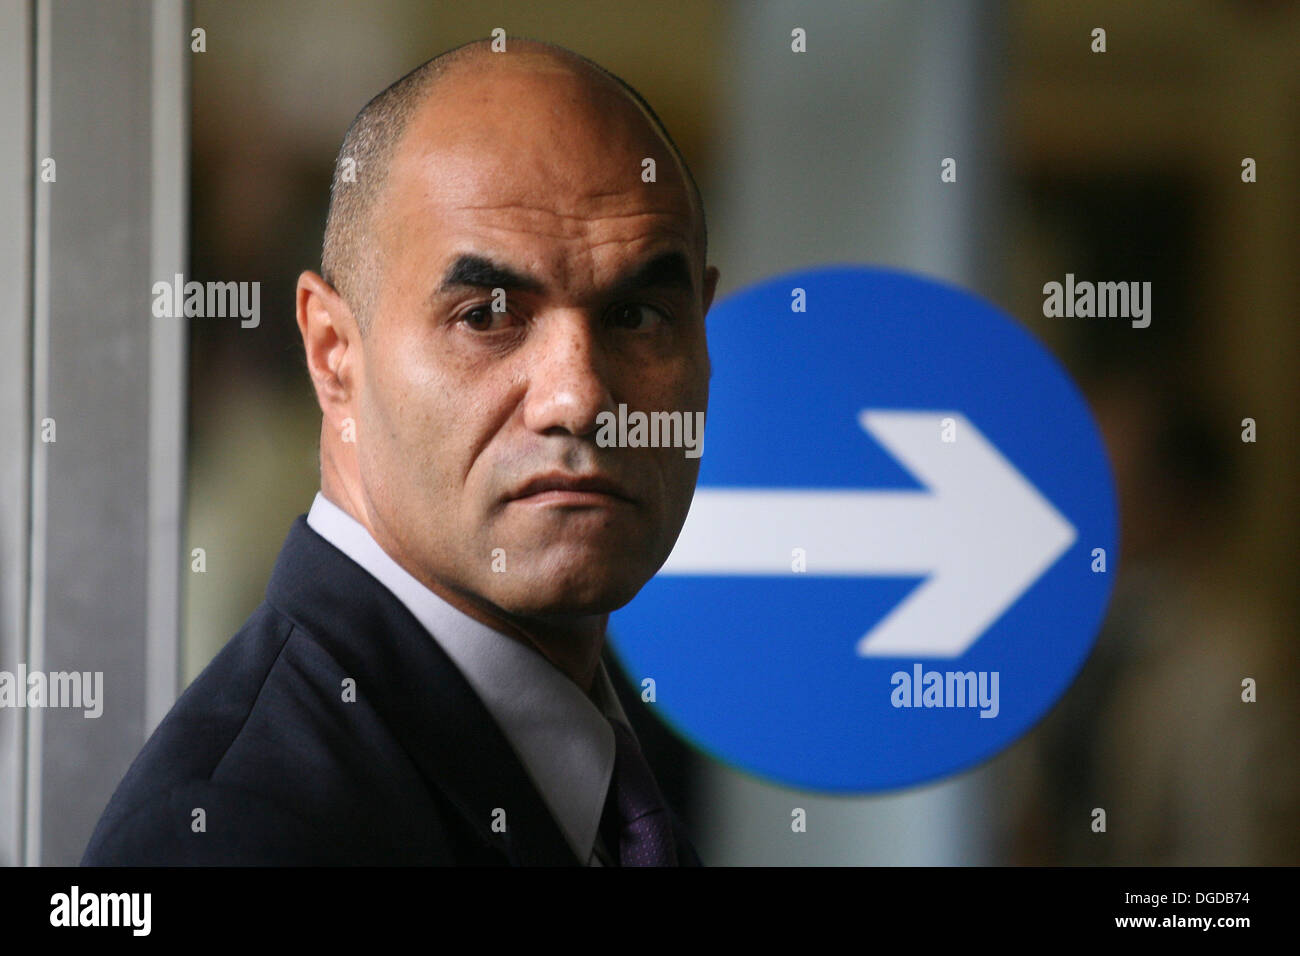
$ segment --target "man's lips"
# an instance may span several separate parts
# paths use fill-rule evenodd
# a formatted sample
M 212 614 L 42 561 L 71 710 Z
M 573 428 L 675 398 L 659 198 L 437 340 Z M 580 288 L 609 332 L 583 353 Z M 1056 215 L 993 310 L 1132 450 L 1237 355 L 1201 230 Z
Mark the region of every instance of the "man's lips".
M 634 499 L 624 487 L 614 480 L 602 475 L 581 475 L 559 472 L 554 472 L 534 477 L 508 496 L 508 500 L 524 500 L 534 503 L 548 502 L 574 504 L 608 504 L 611 499 L 634 503 Z

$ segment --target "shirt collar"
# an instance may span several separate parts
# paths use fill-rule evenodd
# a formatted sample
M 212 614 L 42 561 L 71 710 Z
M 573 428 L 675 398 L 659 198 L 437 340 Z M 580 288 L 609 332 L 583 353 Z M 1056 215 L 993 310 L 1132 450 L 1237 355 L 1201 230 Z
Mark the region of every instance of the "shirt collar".
M 602 661 L 598 666 L 593 693 L 600 706 L 536 650 L 475 620 L 431 591 L 390 557 L 356 519 L 318 492 L 307 518 L 309 526 L 392 591 L 455 663 L 501 728 L 580 862 L 591 861 L 614 763 L 615 743 L 610 718 L 630 727 Z

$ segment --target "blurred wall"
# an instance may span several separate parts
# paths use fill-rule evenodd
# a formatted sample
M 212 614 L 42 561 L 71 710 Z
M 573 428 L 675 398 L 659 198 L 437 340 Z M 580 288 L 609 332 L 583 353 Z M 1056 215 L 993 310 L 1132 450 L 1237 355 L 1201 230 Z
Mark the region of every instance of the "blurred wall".
M 1204 0 L 1172 6 L 1107 2 L 1081 7 L 1021 3 L 1010 21 L 1005 138 L 1016 188 L 1008 203 L 1006 304 L 1061 355 L 1089 397 L 1111 453 L 1121 500 L 1121 569 L 1106 626 L 1078 682 L 1037 730 L 986 768 L 1002 809 L 998 845 L 1004 859 L 1028 863 L 1206 864 L 1293 863 L 1300 858 L 1296 574 L 1300 514 L 1294 506 L 1300 451 L 1287 439 L 1300 413 L 1295 370 L 1299 187 L 1287 168 L 1300 142 L 1300 8 L 1293 4 L 1239 0 Z M 1041 283 L 1068 273 L 1150 279 L 1157 315 L 1149 329 L 1042 317 Z M 1091 832 L 1091 811 L 1108 809 L 1108 833 Z M 1091 31 L 1107 29 L 1107 53 L 1091 53 Z M 1242 420 L 1257 420 L 1258 442 L 1242 443 Z M 1242 702 L 1244 678 L 1258 682 L 1258 702 Z M 1257 163 L 1257 182 L 1242 182 L 1245 158 Z

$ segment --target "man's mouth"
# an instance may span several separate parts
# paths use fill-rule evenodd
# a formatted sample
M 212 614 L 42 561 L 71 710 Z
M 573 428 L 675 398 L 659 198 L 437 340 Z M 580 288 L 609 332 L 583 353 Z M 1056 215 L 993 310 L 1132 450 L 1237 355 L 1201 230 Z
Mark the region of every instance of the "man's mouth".
M 549 504 L 579 506 L 607 506 L 618 502 L 634 504 L 635 500 L 623 486 L 607 476 L 596 474 L 583 475 L 563 472 L 551 472 L 532 478 L 509 496 L 509 500 L 532 504 Z

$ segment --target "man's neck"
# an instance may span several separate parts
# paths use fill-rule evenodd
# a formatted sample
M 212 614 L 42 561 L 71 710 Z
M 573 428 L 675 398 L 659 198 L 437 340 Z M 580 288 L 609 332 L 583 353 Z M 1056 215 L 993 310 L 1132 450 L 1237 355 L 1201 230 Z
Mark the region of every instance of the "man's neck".
M 557 620 L 521 619 L 506 615 L 498 609 L 483 604 L 472 596 L 424 579 L 408 569 L 422 583 L 441 598 L 471 618 L 536 650 L 591 697 L 603 649 L 608 616 L 604 614 Z
M 537 651 L 591 697 L 604 643 L 608 614 L 545 619 L 523 619 L 512 616 L 472 595 L 450 587 L 428 577 L 398 553 L 387 547 L 372 526 L 363 507 L 347 495 L 338 493 L 332 482 L 323 481 L 321 492 L 325 498 L 360 524 L 385 553 L 423 585 L 446 602 L 471 618 Z

